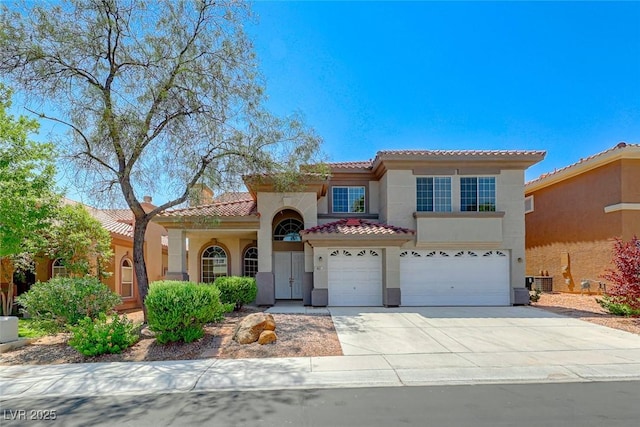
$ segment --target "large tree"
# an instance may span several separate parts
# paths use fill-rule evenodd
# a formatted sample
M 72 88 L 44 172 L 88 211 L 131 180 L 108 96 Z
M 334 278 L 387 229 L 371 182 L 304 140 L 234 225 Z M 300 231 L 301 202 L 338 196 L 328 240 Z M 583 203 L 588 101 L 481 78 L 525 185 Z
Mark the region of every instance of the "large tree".
M 144 233 L 150 220 L 163 210 L 184 203 L 196 184 L 203 183 L 216 189 L 243 174 L 265 173 L 289 177 L 303 163 L 314 163 L 321 140 L 303 125 L 299 117 L 277 118 L 264 109 L 264 90 L 251 43 L 242 28 L 251 16 L 248 3 L 240 1 L 190 0 L 145 1 L 141 0 L 68 0 L 45 5 L 30 3 L 3 5 L 0 29 L 0 71 L 35 101 L 44 101 L 48 107 L 38 111 L 42 117 L 64 124 L 71 130 L 71 139 L 62 151 L 91 179 L 94 191 L 105 193 L 118 188 L 135 217 L 133 258 L 141 299 L 147 295 L 148 283 L 143 252 Z M 168 201 L 146 213 L 140 202 L 143 195 L 158 190 L 167 195 Z
M 15 261 L 21 254 L 35 252 L 41 247 L 43 232 L 49 225 L 58 205 L 59 197 L 54 190 L 55 180 L 54 154 L 52 144 L 34 142 L 30 139 L 30 135 L 38 131 L 39 123 L 22 115 L 17 118 L 8 113 L 11 103 L 11 92 L 0 83 L 0 282 L 7 283 L 7 291 L 2 293 L 2 308 L 5 315 L 10 315 L 13 298 L 13 274 Z

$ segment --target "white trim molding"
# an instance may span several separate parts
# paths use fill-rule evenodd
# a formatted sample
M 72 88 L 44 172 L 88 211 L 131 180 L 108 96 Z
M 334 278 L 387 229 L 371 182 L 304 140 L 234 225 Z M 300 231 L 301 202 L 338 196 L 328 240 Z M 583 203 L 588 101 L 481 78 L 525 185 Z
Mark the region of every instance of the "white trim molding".
M 614 212 L 628 210 L 636 210 L 640 211 L 640 203 L 618 203 L 618 204 L 606 206 L 604 209 L 605 213 L 609 213 Z

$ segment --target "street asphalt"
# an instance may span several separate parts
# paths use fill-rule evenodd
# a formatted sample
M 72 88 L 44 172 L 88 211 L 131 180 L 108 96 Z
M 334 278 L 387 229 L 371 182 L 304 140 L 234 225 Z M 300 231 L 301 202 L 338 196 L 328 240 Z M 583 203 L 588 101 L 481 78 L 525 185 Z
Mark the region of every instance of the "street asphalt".
M 529 307 L 500 307 L 346 308 L 329 308 L 345 356 L 262 359 L 210 359 L 186 361 L 119 363 L 95 363 L 37 366 L 22 365 L 0 367 L 0 395 L 2 399 L 65 396 L 97 396 L 252 390 L 346 388 L 473 384 L 554 383 L 640 380 L 640 336 Z

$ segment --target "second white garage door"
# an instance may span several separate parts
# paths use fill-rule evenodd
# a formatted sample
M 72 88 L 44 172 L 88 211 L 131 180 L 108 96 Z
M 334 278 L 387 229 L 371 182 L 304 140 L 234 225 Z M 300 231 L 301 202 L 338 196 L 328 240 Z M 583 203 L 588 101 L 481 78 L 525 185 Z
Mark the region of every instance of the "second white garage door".
M 337 249 L 329 251 L 328 272 L 328 302 L 330 306 L 382 306 L 382 254 L 379 249 Z
M 408 251 L 401 252 L 400 269 L 401 295 L 401 306 L 465 306 L 510 305 L 509 258 L 507 251 L 481 251 L 475 250 L 453 251 Z

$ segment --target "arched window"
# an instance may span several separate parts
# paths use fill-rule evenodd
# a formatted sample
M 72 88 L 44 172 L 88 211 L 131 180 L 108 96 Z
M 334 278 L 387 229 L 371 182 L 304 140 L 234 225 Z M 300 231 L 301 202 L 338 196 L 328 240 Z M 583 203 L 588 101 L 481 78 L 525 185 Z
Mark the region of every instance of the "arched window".
M 133 267 L 130 259 L 123 259 L 121 264 L 120 285 L 120 291 L 121 297 L 125 298 L 129 298 L 133 297 Z
M 299 233 L 303 228 L 303 224 L 300 220 L 293 218 L 288 218 L 281 221 L 275 228 L 273 237 L 275 241 L 297 242 L 301 241 L 301 237 Z
M 256 247 L 250 247 L 245 251 L 244 258 L 243 271 L 243 275 L 247 277 L 255 277 L 258 270 L 258 251 Z
M 67 277 L 68 275 L 66 267 L 63 263 L 62 259 L 57 259 L 53 261 L 52 266 L 52 277 L 56 277 L 58 276 L 63 277 Z
M 213 282 L 218 277 L 227 276 L 227 255 L 224 249 L 219 246 L 210 246 L 203 251 L 201 261 L 201 281 L 205 283 Z

